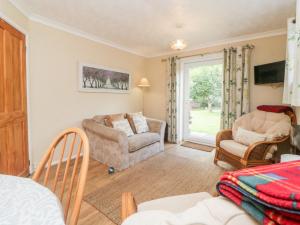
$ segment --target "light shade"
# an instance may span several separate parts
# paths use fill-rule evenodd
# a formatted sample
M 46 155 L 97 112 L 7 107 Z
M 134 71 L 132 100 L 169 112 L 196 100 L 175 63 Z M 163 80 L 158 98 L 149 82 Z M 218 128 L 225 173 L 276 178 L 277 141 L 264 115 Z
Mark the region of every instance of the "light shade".
M 138 85 L 136 86 L 143 87 L 150 87 L 151 86 L 147 78 L 141 78 L 141 79 Z
M 171 49 L 176 50 L 180 50 L 184 49 L 187 45 L 184 41 L 184 40 L 179 39 L 174 41 L 170 44 Z

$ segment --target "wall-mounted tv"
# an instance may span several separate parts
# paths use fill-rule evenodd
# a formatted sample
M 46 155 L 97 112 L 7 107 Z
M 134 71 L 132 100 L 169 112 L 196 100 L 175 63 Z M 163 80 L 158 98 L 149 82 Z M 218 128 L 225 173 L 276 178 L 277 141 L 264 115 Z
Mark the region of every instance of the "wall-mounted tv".
M 269 84 L 280 83 L 284 82 L 285 66 L 285 61 L 278 61 L 280 62 L 275 62 L 273 63 L 255 66 L 254 68 L 255 84 Z

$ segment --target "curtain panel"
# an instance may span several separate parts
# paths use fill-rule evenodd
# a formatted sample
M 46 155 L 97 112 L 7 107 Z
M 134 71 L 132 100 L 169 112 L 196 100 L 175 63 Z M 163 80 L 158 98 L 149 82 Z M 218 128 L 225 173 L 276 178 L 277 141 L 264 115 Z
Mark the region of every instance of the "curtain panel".
M 176 143 L 177 141 L 177 99 L 178 91 L 177 82 L 178 78 L 177 73 L 177 58 L 175 57 L 169 57 L 167 61 L 168 86 L 167 87 L 167 124 L 168 130 L 167 128 L 168 136 L 168 141 L 172 143 Z
M 224 60 L 223 83 L 222 107 L 221 118 L 221 129 L 231 129 L 234 122 L 240 116 L 249 112 L 249 102 L 250 98 L 249 89 L 249 81 L 251 61 L 251 57 L 253 46 L 248 45 L 240 47 L 224 49 Z
M 286 59 L 285 75 L 284 86 L 283 99 L 283 103 L 288 104 L 295 106 L 300 106 L 300 76 L 298 75 L 300 71 L 300 64 L 296 62 L 299 61 L 300 57 L 300 38 L 299 31 L 297 31 L 296 27 L 295 18 L 291 18 L 289 19 L 288 20 L 287 48 Z

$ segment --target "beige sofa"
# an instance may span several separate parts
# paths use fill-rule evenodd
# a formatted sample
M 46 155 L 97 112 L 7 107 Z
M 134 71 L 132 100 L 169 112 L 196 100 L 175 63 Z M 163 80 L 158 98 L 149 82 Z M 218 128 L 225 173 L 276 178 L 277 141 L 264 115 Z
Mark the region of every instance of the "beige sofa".
M 100 116 L 96 116 L 90 119 L 86 119 L 81 123 L 89 139 L 90 145 L 91 157 L 104 164 L 111 166 L 120 171 L 134 165 L 139 162 L 148 158 L 164 150 L 164 135 L 166 123 L 163 121 L 147 118 L 147 123 L 149 127 L 149 132 L 134 135 L 129 137 L 123 132 L 119 130 L 105 126 L 104 118 L 108 115 L 102 115 Z

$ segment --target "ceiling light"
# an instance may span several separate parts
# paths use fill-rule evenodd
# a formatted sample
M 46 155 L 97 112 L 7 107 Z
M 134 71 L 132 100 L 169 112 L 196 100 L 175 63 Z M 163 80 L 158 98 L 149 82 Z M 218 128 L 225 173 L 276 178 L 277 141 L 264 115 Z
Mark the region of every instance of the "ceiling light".
M 172 42 L 170 46 L 172 48 L 170 49 L 176 50 L 180 50 L 184 49 L 187 45 L 184 41 L 184 40 L 179 39 L 177 40 Z

